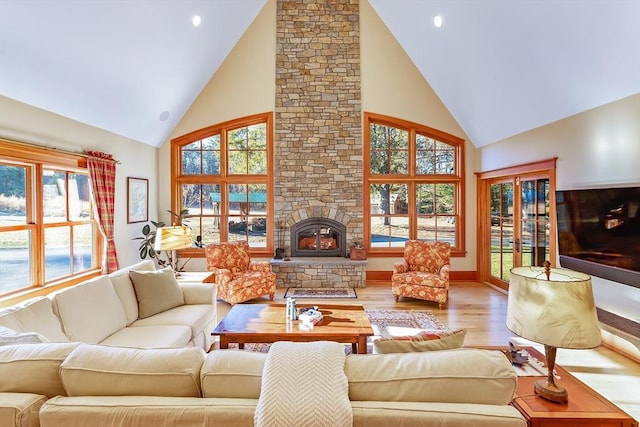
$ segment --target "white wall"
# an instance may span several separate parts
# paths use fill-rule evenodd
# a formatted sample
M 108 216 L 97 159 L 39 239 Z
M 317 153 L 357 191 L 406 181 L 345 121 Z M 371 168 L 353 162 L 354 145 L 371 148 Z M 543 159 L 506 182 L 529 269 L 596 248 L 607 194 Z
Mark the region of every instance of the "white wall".
M 139 243 L 131 239 L 139 235 L 143 223 L 127 224 L 126 203 L 126 184 L 128 176 L 149 179 L 149 208 L 149 219 L 157 219 L 157 148 L 90 126 L 69 119 L 5 97 L 0 96 L 0 137 L 47 147 L 53 147 L 79 153 L 88 150 L 100 151 L 111 154 L 120 162 L 116 169 L 115 226 L 115 243 L 120 265 L 126 265 L 139 261 L 137 249 Z
M 610 186 L 640 186 L 640 93 L 618 101 L 550 124 L 487 146 L 479 150 L 477 170 L 486 171 L 504 167 L 553 157 L 557 157 L 557 190 Z M 597 306 L 601 308 L 640 323 L 640 289 L 594 277 L 592 281 Z

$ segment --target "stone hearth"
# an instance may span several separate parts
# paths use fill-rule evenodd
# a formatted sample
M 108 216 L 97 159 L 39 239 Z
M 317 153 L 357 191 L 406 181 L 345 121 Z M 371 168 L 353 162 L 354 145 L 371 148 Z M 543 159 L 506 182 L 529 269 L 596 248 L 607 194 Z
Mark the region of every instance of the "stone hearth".
M 366 284 L 366 260 L 356 261 L 340 257 L 297 257 L 287 261 L 281 260 L 271 260 L 272 271 L 276 273 L 276 287 L 281 288 L 289 287 L 320 288 L 339 288 L 343 287 L 364 288 Z

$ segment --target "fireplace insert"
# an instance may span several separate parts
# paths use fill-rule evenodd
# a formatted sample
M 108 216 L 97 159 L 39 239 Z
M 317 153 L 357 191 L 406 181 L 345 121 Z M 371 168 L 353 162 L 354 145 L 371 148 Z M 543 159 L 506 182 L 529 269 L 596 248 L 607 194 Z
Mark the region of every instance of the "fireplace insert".
M 311 218 L 300 221 L 291 228 L 291 256 L 324 256 L 331 257 L 346 256 L 346 227 L 342 224 L 336 221 L 326 218 Z

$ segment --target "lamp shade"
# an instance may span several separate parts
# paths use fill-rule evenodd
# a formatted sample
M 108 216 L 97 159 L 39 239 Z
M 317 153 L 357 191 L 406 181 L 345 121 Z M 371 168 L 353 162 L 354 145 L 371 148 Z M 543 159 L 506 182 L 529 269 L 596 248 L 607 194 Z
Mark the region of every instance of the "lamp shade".
M 186 226 L 171 226 L 169 227 L 161 227 L 156 230 L 156 233 L 154 245 L 154 250 L 159 251 L 175 250 L 187 248 L 193 246 L 193 242 L 190 228 Z
M 507 326 L 509 330 L 526 339 L 548 346 L 577 349 L 595 348 L 601 344 L 601 337 L 592 289 L 591 279 L 589 275 L 566 269 L 551 268 L 548 281 L 544 267 L 516 267 L 511 270 L 509 286 L 507 314 Z

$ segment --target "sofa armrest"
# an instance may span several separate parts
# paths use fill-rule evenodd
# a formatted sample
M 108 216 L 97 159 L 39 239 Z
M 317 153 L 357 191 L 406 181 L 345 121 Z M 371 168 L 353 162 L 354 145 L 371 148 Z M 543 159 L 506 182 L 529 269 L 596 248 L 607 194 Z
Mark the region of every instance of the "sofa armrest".
M 442 266 L 439 272 L 440 278 L 447 281 L 449 280 L 450 266 L 449 264 L 446 264 Z
M 232 274 L 230 270 L 221 268 L 213 267 L 209 267 L 208 269 L 212 274 L 205 281 L 205 283 L 214 283 L 219 286 L 224 285 L 229 282 L 232 278 Z
M 399 273 L 405 273 L 409 271 L 409 265 L 404 259 L 403 261 L 399 261 L 394 263 L 393 268 L 393 272 L 394 274 Z
M 40 425 L 39 418 L 39 411 L 41 407 L 47 399 L 47 396 L 29 393 L 18 393 L 0 392 L 0 425 L 8 427 L 17 427 L 26 426 L 31 427 Z
M 182 283 L 179 285 L 183 293 L 185 304 L 208 304 L 215 305 L 217 298 L 217 286 L 214 284 Z
M 250 261 L 248 269 L 250 271 L 265 272 L 269 272 L 271 271 L 271 267 L 269 262 L 267 261 Z

